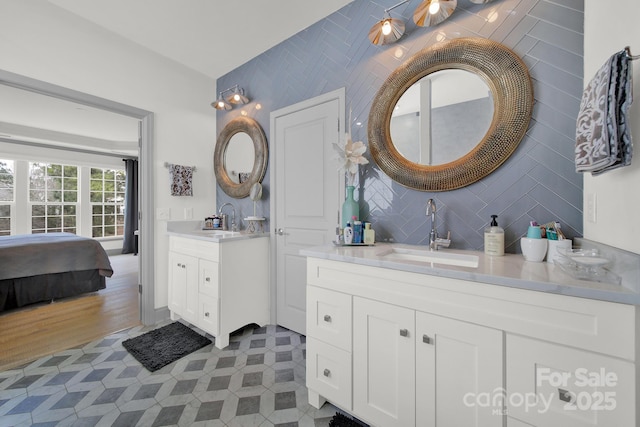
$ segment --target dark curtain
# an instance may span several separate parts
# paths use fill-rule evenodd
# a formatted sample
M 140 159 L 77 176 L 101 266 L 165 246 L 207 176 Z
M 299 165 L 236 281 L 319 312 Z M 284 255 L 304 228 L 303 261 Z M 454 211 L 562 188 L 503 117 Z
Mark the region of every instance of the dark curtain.
M 125 164 L 126 176 L 125 205 L 124 232 L 124 237 L 122 253 L 125 254 L 132 253 L 137 254 L 138 250 L 138 236 L 134 234 L 138 229 L 138 160 L 132 159 L 124 159 Z

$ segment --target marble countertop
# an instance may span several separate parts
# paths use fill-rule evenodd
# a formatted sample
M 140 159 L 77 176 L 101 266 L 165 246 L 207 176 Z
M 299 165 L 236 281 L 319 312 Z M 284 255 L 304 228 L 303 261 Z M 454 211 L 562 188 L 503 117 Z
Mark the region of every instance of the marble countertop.
M 609 283 L 575 279 L 567 273 L 558 265 L 545 262 L 527 262 L 520 254 L 507 254 L 502 257 L 494 257 L 486 255 L 482 252 L 450 249 L 442 249 L 438 252 L 457 254 L 476 255 L 478 259 L 478 267 L 465 267 L 419 261 L 388 259 L 380 255 L 388 252 L 393 247 L 428 250 L 423 246 L 383 243 L 376 243 L 375 246 L 338 246 L 332 245 L 311 247 L 300 250 L 300 254 L 305 256 L 397 270 L 517 288 L 626 304 L 640 305 L 639 267 L 635 257 L 631 256 L 631 262 L 627 259 L 613 263 L 612 269 L 622 280 L 622 284 Z
M 268 237 L 269 233 L 250 233 L 245 230 L 237 231 L 236 232 L 219 230 L 206 230 L 202 229 L 203 221 L 167 221 L 167 234 L 170 235 L 212 242 L 221 243 L 230 241 L 257 238 Z

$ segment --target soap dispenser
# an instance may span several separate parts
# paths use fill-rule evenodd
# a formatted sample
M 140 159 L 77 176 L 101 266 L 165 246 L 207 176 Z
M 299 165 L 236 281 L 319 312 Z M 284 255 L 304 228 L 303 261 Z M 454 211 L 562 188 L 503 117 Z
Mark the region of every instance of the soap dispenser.
M 498 216 L 496 215 L 491 215 L 492 219 L 489 227 L 485 228 L 484 233 L 484 248 L 485 254 L 493 256 L 504 256 L 504 232 L 503 228 L 499 227 L 496 220 Z

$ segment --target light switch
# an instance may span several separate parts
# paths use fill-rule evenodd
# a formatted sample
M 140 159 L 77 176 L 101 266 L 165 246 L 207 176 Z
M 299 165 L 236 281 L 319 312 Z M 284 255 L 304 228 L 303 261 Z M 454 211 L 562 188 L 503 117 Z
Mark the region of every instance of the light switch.
M 193 219 L 193 208 L 189 207 L 188 208 L 184 208 L 184 218 L 185 220 L 189 220 Z
M 587 220 L 591 223 L 597 223 L 597 200 L 596 193 L 588 193 L 586 199 L 586 212 L 585 212 Z

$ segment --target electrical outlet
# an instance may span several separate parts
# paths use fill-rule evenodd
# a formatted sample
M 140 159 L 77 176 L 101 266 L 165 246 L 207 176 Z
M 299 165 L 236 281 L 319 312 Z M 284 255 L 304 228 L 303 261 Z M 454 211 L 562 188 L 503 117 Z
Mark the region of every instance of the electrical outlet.
M 193 219 L 193 208 L 189 207 L 188 208 L 184 208 L 184 218 L 185 220 L 189 220 Z
M 586 216 L 587 220 L 591 223 L 597 223 L 597 198 L 595 193 L 588 193 L 586 203 Z
M 159 220 L 169 220 L 170 218 L 170 209 L 168 208 L 157 208 L 156 213 L 156 219 Z

